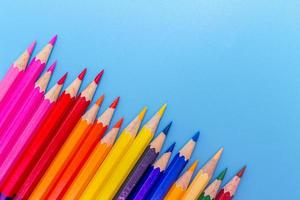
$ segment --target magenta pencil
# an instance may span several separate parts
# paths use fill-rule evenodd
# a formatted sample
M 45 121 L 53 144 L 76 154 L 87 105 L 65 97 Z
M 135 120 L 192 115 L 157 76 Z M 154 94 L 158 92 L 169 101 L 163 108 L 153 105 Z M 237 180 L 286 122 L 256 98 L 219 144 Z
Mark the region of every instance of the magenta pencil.
M 18 83 L 22 78 L 24 74 L 29 60 L 36 44 L 35 40 L 17 59 L 11 66 L 2 80 L 1 79 L 0 86 L 1 90 L 0 91 L 0 103 L 4 97 L 10 94 L 13 89 Z
M 4 128 L 3 127 L 8 125 L 12 120 L 15 114 L 19 109 L 22 104 L 21 102 L 25 102 L 27 101 L 25 100 L 29 98 L 29 94 L 34 88 L 34 84 L 40 74 L 44 69 L 47 61 L 53 48 L 54 42 L 55 44 L 56 37 L 54 37 L 38 54 L 31 62 L 28 67 L 22 79 L 16 87 L 13 92 L 10 96 L 10 98 L 4 98 L 2 102 L 1 103 L 2 109 L 0 109 L 0 128 Z M 2 134 L 1 130 L 0 132 L 0 136 Z
M 40 126 L 47 117 L 49 113 L 53 107 L 58 97 L 67 76 L 66 74 L 46 93 L 42 102 L 23 131 L 20 137 L 16 141 L 16 142 L 11 149 L 0 166 L 0 182 L 5 179 L 5 177 L 13 171 L 14 167 L 22 154 L 28 146 L 33 138 L 34 138 L 36 133 Z
M 51 65 L 47 72 L 42 75 L 37 81 L 34 88 L 29 95 L 29 100 L 28 98 L 26 102 L 24 102 L 20 109 L 20 111 L 14 115 L 14 118 L 10 124 L 0 131 L 3 131 L 2 136 L 0 139 L 0 163 L 5 158 L 7 154 L 11 149 L 12 145 L 14 145 L 15 141 L 19 138 L 26 125 L 28 120 L 30 120 L 37 108 L 39 106 L 43 99 L 45 91 L 52 75 L 56 65 L 56 61 L 55 63 Z

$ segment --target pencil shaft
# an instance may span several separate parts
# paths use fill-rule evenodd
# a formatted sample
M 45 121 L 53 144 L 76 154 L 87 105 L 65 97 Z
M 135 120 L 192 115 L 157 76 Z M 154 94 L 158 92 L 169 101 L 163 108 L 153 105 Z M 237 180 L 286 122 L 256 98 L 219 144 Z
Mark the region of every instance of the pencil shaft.
M 158 155 L 158 152 L 154 151 L 156 150 L 150 146 L 149 145 L 134 168 L 125 181 L 120 190 L 114 199 L 123 200 L 127 199 L 130 194 L 137 183 L 143 175 L 149 166 L 154 162 Z

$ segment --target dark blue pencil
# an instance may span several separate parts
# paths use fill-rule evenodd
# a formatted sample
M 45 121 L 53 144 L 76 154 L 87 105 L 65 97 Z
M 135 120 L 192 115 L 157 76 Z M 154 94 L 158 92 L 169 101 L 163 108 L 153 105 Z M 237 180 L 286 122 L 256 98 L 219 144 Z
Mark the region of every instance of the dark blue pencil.
M 184 146 L 175 156 L 163 175 L 161 177 L 157 183 L 153 188 L 153 189 L 147 199 L 154 200 L 162 200 L 172 185 L 177 179 L 189 160 L 193 151 L 199 136 L 199 132 L 197 132 Z
M 136 200 L 140 200 L 147 199 L 146 197 L 147 197 L 153 187 L 157 182 L 160 178 L 164 172 L 166 168 L 170 158 L 175 145 L 175 143 L 173 143 L 166 151 L 152 166 L 148 168 L 145 174 L 138 183 L 136 187 L 133 190 L 128 199 Z

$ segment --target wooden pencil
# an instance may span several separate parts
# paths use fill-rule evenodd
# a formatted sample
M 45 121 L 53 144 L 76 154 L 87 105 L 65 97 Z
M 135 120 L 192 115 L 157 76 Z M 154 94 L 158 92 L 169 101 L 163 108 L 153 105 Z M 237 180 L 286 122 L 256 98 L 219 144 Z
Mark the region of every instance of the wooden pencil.
M 176 180 L 177 180 L 180 174 L 186 165 L 189 160 L 194 149 L 197 141 L 199 137 L 199 132 L 197 132 L 179 152 L 175 156 L 172 160 L 170 164 L 161 178 L 158 182 L 154 187 L 152 191 L 149 195 L 148 198 L 152 200 L 161 199 L 163 199 L 168 191 Z
M 73 156 L 61 175 L 58 180 L 54 183 L 52 188 L 50 188 L 44 195 L 40 192 L 43 188 L 43 185 L 38 185 L 30 196 L 29 200 L 30 199 L 41 199 L 45 197 L 49 199 L 61 199 L 61 197 L 74 178 L 89 155 L 100 139 L 106 131 L 109 125 L 117 105 L 120 98 L 116 98 L 110 106 L 97 120 L 91 130 L 77 150 L 76 156 Z
M 49 143 L 54 133 L 57 129 L 74 103 L 76 99 L 76 95 L 80 87 L 83 78 L 86 72 L 85 68 L 79 75 L 69 86 L 62 94 L 57 101 L 55 105 L 47 117 L 44 121 L 37 129 L 35 135 L 30 143 L 24 152 L 20 156 L 20 158 L 16 164 L 14 169 L 5 181 L 6 182 L 0 184 L 1 193 L 9 197 L 14 196 L 24 182 L 30 171 L 34 166 L 37 161 Z
M 161 177 L 163 173 L 164 173 L 169 161 L 175 145 L 175 143 L 173 143 L 165 152 L 152 166 L 148 168 L 145 174 L 133 190 L 129 197 L 129 199 L 136 200 L 142 200 L 147 198 L 150 193 L 151 189 L 155 186 Z
M 104 71 L 101 71 L 91 83 L 84 89 L 76 100 L 72 108 L 68 113 L 64 120 L 60 126 L 57 131 L 54 132 L 54 135 L 50 142 L 32 169 L 19 191 L 20 193 L 25 194 L 25 196 L 29 195 L 33 190 L 36 185 L 51 162 L 76 124 L 85 111 L 89 105 L 91 101 L 96 90 L 102 75 Z
M 133 168 L 140 157 L 152 139 L 156 131 L 158 125 L 162 117 L 166 107 L 165 103 L 160 109 L 144 126 L 135 139 L 124 156 L 121 159 L 108 180 L 100 190 L 98 194 L 98 199 L 101 197 L 102 200 L 109 200 L 113 198 L 116 194 L 130 172 Z
M 160 134 L 151 142 L 142 155 L 136 165 L 131 172 L 122 186 L 118 193 L 115 197 L 114 199 L 123 200 L 127 199 L 130 194 L 137 183 L 143 175 L 149 166 L 153 164 L 153 163 L 156 159 L 161 149 L 171 126 L 172 122 L 170 122 Z
M 227 170 L 227 168 L 223 170 L 217 177 L 203 192 L 200 196 L 198 200 L 214 200 L 220 187 L 223 180 L 226 174 Z
M 120 136 L 103 162 L 93 177 L 84 191 L 81 195 L 80 199 L 92 199 L 96 198 L 96 195 L 99 190 L 102 186 L 110 177 L 110 175 L 121 158 L 127 151 L 129 147 L 132 143 L 138 131 L 147 109 L 146 106 L 138 115 L 135 119 L 131 121 L 127 127 L 123 130 Z
M 29 93 L 34 89 L 34 84 L 38 77 L 45 67 L 56 40 L 56 37 L 51 39 L 51 40 L 38 54 L 31 62 L 28 67 L 22 79 L 14 90 L 8 98 L 4 98 L 1 102 L 2 109 L 0 111 L 0 127 L 3 131 L 9 125 L 14 117 L 18 111 L 22 102 L 26 102 L 29 97 Z M 1 131 L 0 135 L 2 135 Z
M 49 166 L 34 190 L 39 192 L 41 196 L 40 197 L 41 199 L 47 196 L 46 195 L 55 184 L 73 157 L 76 153 L 79 147 L 82 143 L 90 131 L 92 127 L 100 106 L 103 102 L 104 96 L 101 96 L 97 101 L 81 118 L 78 122 L 61 148 Z
M 27 127 L 24 130 L 21 135 L 17 140 L 15 144 L 7 155 L 0 168 L 0 180 L 5 180 L 5 176 L 6 177 L 11 173 L 14 168 L 15 164 L 18 160 L 34 136 L 36 132 L 37 129 L 47 116 L 51 108 L 52 108 L 58 97 L 61 89 L 65 81 L 67 74 L 65 74 L 45 95 L 43 101 L 31 119 L 28 123 Z
M 198 160 L 196 160 L 188 169 L 187 171 L 180 176 L 170 189 L 167 194 L 164 198 L 164 200 L 170 200 L 177 199 L 181 199 L 184 193 L 188 187 L 192 178 L 194 172 L 197 166 L 198 162 Z
M 246 166 L 244 166 L 232 179 L 232 180 L 227 183 L 218 193 L 215 199 L 216 200 L 229 200 L 233 199 L 234 195 L 235 195 L 239 185 L 241 178 L 243 175 L 246 169 Z
M 115 140 L 123 121 L 122 117 L 114 126 L 101 140 L 96 146 L 78 173 L 62 198 L 64 200 L 74 200 L 79 199 L 80 196 L 99 167 L 109 152 L 113 145 Z
M 37 108 L 39 106 L 43 99 L 45 91 L 52 75 L 56 65 L 56 63 L 54 63 L 37 81 L 35 84 L 34 90 L 31 91 L 29 97 L 26 102 L 23 102 L 23 104 L 20 108 L 20 110 L 15 116 L 10 125 L 6 126 L 7 128 L 4 130 L 0 130 L 1 131 L 3 131 L 2 137 L 0 140 L 0 162 L 2 163 L 3 160 L 7 155 L 16 141 L 20 136 L 26 125 L 28 120 L 30 120 Z
M 212 177 L 218 162 L 222 154 L 223 150 L 223 148 L 221 148 L 213 157 L 213 158 L 208 161 L 203 167 L 203 168 L 199 170 L 199 171 L 184 194 L 182 198 L 184 200 L 194 200 L 198 199 L 200 195 L 203 191 Z
M 0 94 L 0 101 L 1 103 L 3 99 L 14 91 L 14 89 L 22 78 L 24 76 L 27 65 L 30 58 L 35 47 L 36 43 L 34 40 L 29 46 L 15 61 L 11 66 L 0 83 L 0 89 L 1 87 Z M 6 97 L 6 98 L 10 98 L 8 97 Z

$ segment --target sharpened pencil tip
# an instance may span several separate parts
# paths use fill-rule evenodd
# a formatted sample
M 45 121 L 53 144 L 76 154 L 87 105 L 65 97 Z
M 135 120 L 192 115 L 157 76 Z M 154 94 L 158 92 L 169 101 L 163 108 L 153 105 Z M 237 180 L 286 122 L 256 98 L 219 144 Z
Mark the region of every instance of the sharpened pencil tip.
M 94 80 L 96 83 L 97 84 L 99 84 L 100 81 L 102 76 L 103 76 L 104 72 L 104 70 L 100 70 L 102 71 L 96 76 Z
M 49 45 L 50 43 L 53 47 L 57 39 L 57 35 L 56 35 L 49 41 Z
M 100 106 L 102 103 L 104 99 L 104 95 L 101 95 L 96 102 L 96 105 Z
M 115 125 L 114 128 L 120 128 L 124 120 L 123 116 Z
M 192 138 L 192 140 L 196 142 L 198 140 L 200 133 L 201 132 L 197 131 Z
M 33 41 L 29 46 L 27 49 L 28 53 L 31 55 L 36 45 L 36 41 Z
M 174 143 L 176 142 L 172 143 L 168 149 L 167 148 L 166 152 L 172 152 L 174 148 L 176 143 Z
M 167 106 L 167 104 L 164 104 L 160 109 L 158 112 L 161 117 L 164 113 Z
M 141 120 L 142 121 L 144 117 L 147 110 L 147 107 L 144 107 L 142 111 L 140 112 L 138 116 L 139 120 Z
M 110 106 L 110 108 L 116 108 L 116 107 L 118 104 L 120 97 L 117 97 Z
M 194 171 L 195 170 L 197 166 L 199 161 L 197 160 L 195 160 L 193 164 L 192 164 L 188 170 L 190 171 Z
M 162 132 L 166 135 L 168 135 L 168 133 L 172 124 L 172 120 L 164 129 Z
M 68 73 L 66 73 L 58 80 L 57 84 L 62 85 L 63 85 L 67 77 Z
M 236 175 L 241 178 L 243 175 L 246 169 L 246 166 L 244 166 Z
M 79 79 L 82 80 L 83 80 L 84 77 L 87 71 L 87 68 L 84 68 L 84 69 L 78 76 Z
M 227 170 L 227 168 L 226 168 L 222 171 L 221 172 L 217 177 L 218 180 L 223 180 L 226 174 Z
M 55 61 L 49 68 L 47 71 L 53 73 L 57 64 L 57 61 Z

